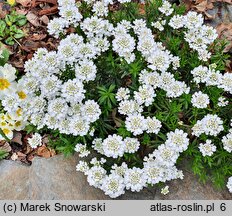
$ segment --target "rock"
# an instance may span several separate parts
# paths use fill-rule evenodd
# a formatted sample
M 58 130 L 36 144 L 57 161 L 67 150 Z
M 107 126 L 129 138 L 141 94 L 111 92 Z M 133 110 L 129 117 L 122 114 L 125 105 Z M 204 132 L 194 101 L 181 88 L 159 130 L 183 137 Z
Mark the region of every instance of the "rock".
M 75 169 L 78 159 L 76 155 L 67 159 L 63 155 L 58 155 L 48 159 L 42 158 L 35 158 L 32 163 L 31 167 L 12 161 L 5 161 L 0 162 L 0 199 L 10 199 L 51 200 L 55 199 L 60 200 L 105 200 L 110 198 L 104 195 L 102 191 L 93 187 L 89 186 L 86 177 Z M 164 196 L 160 193 L 160 189 L 156 186 L 150 188 L 146 188 L 140 192 L 134 192 L 128 191 L 123 195 L 117 198 L 121 200 L 156 200 L 160 199 L 165 200 L 212 200 L 225 199 L 232 200 L 232 195 L 226 190 L 218 190 L 214 189 L 211 183 L 204 184 L 198 181 L 198 178 L 184 168 L 179 168 L 184 171 L 185 176 L 183 180 L 176 180 L 168 182 L 170 193 Z
M 6 160 L 2 160 L 4 161 L 0 161 L 0 191 L 1 191 L 0 195 L 0 199 L 3 200 L 9 199 L 14 200 L 19 199 L 23 200 L 24 199 L 29 199 L 28 195 L 29 177 L 29 167 L 20 163 L 12 161 Z
M 43 199 L 50 200 L 54 199 L 63 200 L 73 199 L 82 200 L 100 200 L 109 199 L 101 190 L 91 187 L 87 182 L 86 177 L 81 173 L 76 171 L 76 165 L 78 160 L 77 156 L 66 158 L 61 155 L 59 155 L 48 159 L 40 158 L 35 158 L 32 163 L 30 171 L 30 199 Z
M 147 188 L 142 191 L 138 193 L 128 192 L 117 199 L 128 200 L 126 199 L 133 200 L 135 199 L 140 200 L 146 200 L 144 199 L 151 200 L 232 200 L 232 194 L 228 192 L 228 190 L 227 189 L 223 190 L 218 190 L 214 189 L 213 185 L 210 183 L 203 184 L 203 183 L 198 181 L 198 178 L 191 173 L 187 172 L 183 172 L 185 173 L 184 179 L 182 180 L 173 180 L 167 183 L 170 192 L 166 195 L 162 195 L 160 189 L 159 189 L 155 186 L 152 188 Z
M 160 193 L 160 191 L 157 192 L 155 199 L 170 200 L 226 200 L 224 199 L 232 200 L 232 195 L 227 189 L 223 190 L 219 189 L 220 190 L 216 190 L 213 186 L 212 183 L 208 183 L 204 184 L 201 181 L 200 183 L 197 177 L 191 173 L 185 171 L 184 173 L 185 175 L 183 180 L 175 180 L 171 181 L 166 185 L 169 185 L 169 190 L 170 192 L 166 195 L 165 196 Z

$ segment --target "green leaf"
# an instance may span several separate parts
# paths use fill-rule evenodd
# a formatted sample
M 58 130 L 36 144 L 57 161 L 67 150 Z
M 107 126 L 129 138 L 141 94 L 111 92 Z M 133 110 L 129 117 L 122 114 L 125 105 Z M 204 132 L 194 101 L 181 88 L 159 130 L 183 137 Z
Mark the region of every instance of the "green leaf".
M 4 159 L 5 158 L 9 155 L 9 153 L 5 151 L 0 149 L 0 160 Z
M 6 27 L 6 23 L 2 20 L 0 20 L 0 35 L 3 35 L 4 33 L 4 31 Z
M 20 15 L 23 17 L 21 17 L 16 21 L 16 25 L 20 26 L 20 27 L 25 25 L 27 22 L 27 20 L 25 16 L 24 15 Z
M 18 29 L 17 29 L 15 33 L 17 34 L 14 34 L 14 37 L 17 39 L 19 39 L 25 36 L 24 32 L 22 30 Z
M 14 46 L 14 41 L 12 37 L 8 37 L 5 41 L 5 43 L 12 46 L 13 44 Z
M 0 58 L 0 66 L 4 66 L 5 64 L 9 59 L 10 54 L 8 50 L 7 49 L 3 49 L 2 54 L 3 58 Z

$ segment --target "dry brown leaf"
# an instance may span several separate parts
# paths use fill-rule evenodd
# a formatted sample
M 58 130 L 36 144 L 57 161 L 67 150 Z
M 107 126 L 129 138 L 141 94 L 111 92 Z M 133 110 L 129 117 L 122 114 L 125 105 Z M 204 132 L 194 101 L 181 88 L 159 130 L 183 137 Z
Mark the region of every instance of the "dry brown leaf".
M 146 13 L 145 10 L 145 5 L 146 4 L 143 3 L 139 4 L 139 14 L 144 15 Z
M 119 128 L 122 124 L 122 120 L 116 117 L 117 111 L 116 107 L 115 109 L 113 109 L 112 113 L 112 117 L 114 122 L 117 128 L 118 127 Z
M 37 0 L 37 2 L 51 3 L 52 4 L 57 5 L 58 3 L 58 1 L 56 0 Z
M 200 12 L 205 12 L 210 9 L 213 9 L 214 7 L 213 3 L 208 1 L 209 0 L 204 0 L 200 2 L 199 0 L 199 3 L 195 6 L 193 7 L 195 8 Z
M 47 158 L 51 157 L 50 150 L 44 145 L 40 147 L 38 147 L 37 151 L 37 155 L 42 157 Z
M 10 151 L 11 153 L 12 149 L 9 143 L 3 140 L 4 141 L 0 141 L 0 149 L 4 151 L 9 153 Z
M 39 12 L 38 14 L 41 16 L 44 15 L 50 15 L 54 14 L 58 12 L 58 6 L 52 6 L 54 7 L 47 8 L 40 11 Z
M 232 47 L 232 23 L 226 24 L 223 23 L 219 24 L 216 28 L 217 32 L 219 36 L 219 38 L 225 38 L 230 42 L 226 48 L 225 48 L 224 52 L 228 52 Z
M 39 19 L 39 17 L 35 14 L 33 12 L 29 12 L 26 16 L 28 21 L 33 25 L 37 27 L 40 26 Z
M 22 134 L 19 132 L 14 132 L 14 135 L 12 140 L 11 141 L 19 144 L 22 145 Z
M 35 41 L 40 41 L 46 38 L 47 36 L 47 34 L 33 34 L 30 38 L 30 40 Z
M 4 4 L 2 3 L 0 3 L 0 19 L 4 18 L 8 12 L 5 10 L 4 9 Z
M 16 2 L 20 4 L 24 7 L 30 7 L 32 2 L 31 0 L 16 0 Z
M 48 16 L 44 15 L 41 17 L 40 16 L 40 20 L 46 25 L 48 25 L 49 21 L 49 20 Z

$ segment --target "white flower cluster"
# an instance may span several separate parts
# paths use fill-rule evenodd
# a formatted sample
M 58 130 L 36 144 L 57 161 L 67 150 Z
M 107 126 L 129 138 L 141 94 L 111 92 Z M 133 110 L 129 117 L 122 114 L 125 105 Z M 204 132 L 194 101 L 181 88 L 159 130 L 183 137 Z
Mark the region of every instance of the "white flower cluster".
M 40 134 L 36 133 L 34 134 L 33 134 L 31 138 L 28 138 L 28 142 L 31 147 L 33 148 L 37 148 L 37 147 L 42 145 L 42 138 Z
M 59 15 L 62 17 L 56 18 L 55 18 L 49 22 L 48 26 L 48 30 L 49 34 L 54 35 L 57 39 L 61 33 L 65 33 L 65 31 L 64 29 L 71 25 L 78 26 L 82 18 L 82 16 L 75 2 L 75 0 L 58 0 L 59 10 Z
M 192 96 L 192 97 L 191 101 L 194 107 L 201 108 L 206 108 L 210 101 L 209 102 L 209 98 L 207 94 L 203 94 L 200 90 L 199 92 L 195 92 Z
M 232 175 L 229 179 L 228 177 L 227 188 L 228 188 L 230 193 L 232 193 Z
M 222 141 L 224 149 L 230 153 L 232 152 L 232 130 L 230 130 L 230 132 L 225 136 L 223 136 Z
M 183 28 L 183 26 L 186 30 L 185 35 L 185 39 L 189 44 L 190 47 L 198 52 L 199 58 L 201 60 L 206 61 L 210 58 L 211 54 L 207 50 L 208 47 L 217 37 L 218 36 L 216 31 L 213 27 L 209 26 L 203 24 L 204 20 L 202 15 L 197 13 L 193 11 L 189 11 L 186 15 L 181 16 L 179 15 L 174 15 L 171 19 L 169 23 L 170 26 L 175 29 Z
M 121 136 L 114 134 L 113 135 L 109 135 L 106 139 L 103 140 L 99 138 L 95 138 L 92 144 L 93 144 L 93 147 L 97 152 L 102 154 L 108 157 L 111 157 L 116 158 L 121 157 L 125 154 L 123 153 L 134 153 L 139 149 L 140 145 L 140 143 L 138 139 L 136 138 L 130 138 L 128 137 L 124 139 Z
M 205 144 L 201 143 L 199 145 L 200 152 L 201 152 L 203 156 L 212 156 L 213 154 L 216 150 L 216 146 L 214 144 L 213 145 L 211 140 L 206 140 L 206 143 Z
M 115 164 L 112 166 L 111 173 L 109 176 L 103 166 L 105 159 L 98 162 L 95 159 L 92 167 L 82 160 L 77 166 L 77 170 L 83 172 L 87 177 L 89 184 L 101 189 L 108 195 L 113 198 L 117 197 L 125 193 L 125 190 L 137 191 L 137 192 L 141 190 L 149 184 L 155 184 L 159 182 L 165 182 L 172 179 L 183 178 L 183 172 L 176 169 L 175 165 L 180 153 L 186 150 L 189 144 L 189 140 L 186 133 L 181 130 L 177 129 L 173 132 L 168 133 L 166 142 L 158 147 L 159 148 L 147 157 L 144 158 L 143 168 L 134 167 L 129 169 L 125 162 L 119 166 Z M 97 138 L 93 143 L 95 145 L 94 149 L 106 156 L 115 158 L 123 156 L 124 152 L 133 153 L 138 150 L 140 145 L 138 139 L 128 137 L 123 140 L 121 136 L 115 135 L 110 135 L 103 141 Z M 78 144 L 78 152 L 80 148 L 86 149 L 85 145 Z
M 192 70 L 191 73 L 193 76 L 194 77 L 194 81 L 199 84 L 200 83 L 205 83 L 207 87 L 208 86 L 216 86 L 219 88 L 224 89 L 222 90 L 229 92 L 231 95 L 232 93 L 232 74 L 227 72 L 223 74 L 216 70 L 212 68 L 208 68 L 200 65 Z
M 223 122 L 220 117 L 219 118 L 216 114 L 212 115 L 213 114 L 207 114 L 202 120 L 198 120 L 196 124 L 193 126 L 192 130 L 192 134 L 198 137 L 202 134 L 205 133 L 206 135 L 217 136 L 220 132 L 224 130 L 223 123 Z
M 27 74 L 20 79 L 17 84 L 19 88 L 15 89 L 16 93 L 8 94 L 8 97 L 4 98 L 2 102 L 5 110 L 12 113 L 18 110 L 19 108 L 23 110 L 24 118 L 27 119 L 38 128 L 42 128 L 46 126 L 51 129 L 58 129 L 61 133 L 84 136 L 89 132 L 91 128 L 90 125 L 98 119 L 101 113 L 99 105 L 93 100 L 85 100 L 85 91 L 84 87 L 85 83 L 94 80 L 96 76 L 97 69 L 93 61 L 94 58 L 102 52 L 101 48 L 97 47 L 87 42 L 84 44 L 82 36 L 71 34 L 61 41 L 57 51 L 48 52 L 46 49 L 38 49 L 33 58 L 25 63 L 25 69 Z M 72 79 L 66 80 L 61 77 L 66 73 L 73 73 L 75 77 Z

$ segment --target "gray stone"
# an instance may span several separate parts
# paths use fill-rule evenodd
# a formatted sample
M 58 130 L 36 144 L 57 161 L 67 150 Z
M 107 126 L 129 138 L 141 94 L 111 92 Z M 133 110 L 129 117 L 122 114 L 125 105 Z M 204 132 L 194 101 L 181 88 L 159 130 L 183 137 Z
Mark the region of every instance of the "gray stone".
M 104 195 L 102 191 L 89 186 L 85 176 L 81 173 L 76 171 L 75 167 L 78 161 L 77 155 L 66 159 L 63 155 L 58 155 L 49 159 L 41 158 L 36 158 L 34 159 L 31 167 L 12 161 L 4 161 L 0 162 L 0 199 L 26 199 L 51 200 L 55 199 L 60 200 L 66 200 L 70 199 L 77 200 L 102 200 L 109 199 L 109 197 Z M 146 188 L 139 193 L 128 191 L 117 199 L 124 200 L 155 200 L 160 199 L 164 200 L 201 199 L 205 200 L 222 199 L 227 199 L 232 200 L 232 194 L 229 193 L 227 189 L 223 190 L 215 190 L 211 183 L 204 184 L 198 181 L 198 178 L 183 168 L 179 168 L 184 170 L 185 176 L 183 180 L 176 180 L 168 182 L 170 193 L 164 196 L 160 193 L 160 189 L 156 186 L 150 188 Z
M 2 160 L 4 161 L 0 161 L 0 200 L 7 199 L 29 199 L 28 195 L 29 189 L 28 191 L 29 181 L 29 167 L 19 162 L 17 162 L 6 160 Z
M 45 199 L 50 200 L 54 199 L 63 200 L 71 199 L 84 200 L 100 200 L 109 199 L 102 191 L 93 187 L 89 186 L 85 176 L 81 173 L 76 171 L 76 165 L 78 161 L 78 157 L 77 156 L 66 158 L 61 155 L 47 159 L 41 158 L 35 158 L 32 163 L 30 171 L 30 193 L 29 195 L 31 199 L 37 199 L 41 200 Z
M 211 183 L 208 183 L 204 184 L 201 182 L 199 182 L 198 178 L 190 172 L 184 171 L 185 176 L 183 180 L 173 180 L 167 183 L 170 192 L 166 195 L 162 195 L 160 189 L 159 189 L 155 186 L 151 188 L 147 189 L 147 188 L 142 191 L 138 193 L 133 193 L 128 191 L 128 192 L 120 197 L 118 198 L 123 200 L 128 199 L 136 199 L 145 200 L 143 199 L 152 200 L 222 200 L 226 199 L 228 200 L 232 200 L 232 194 L 228 192 L 228 190 L 227 189 L 221 190 L 216 190 Z

